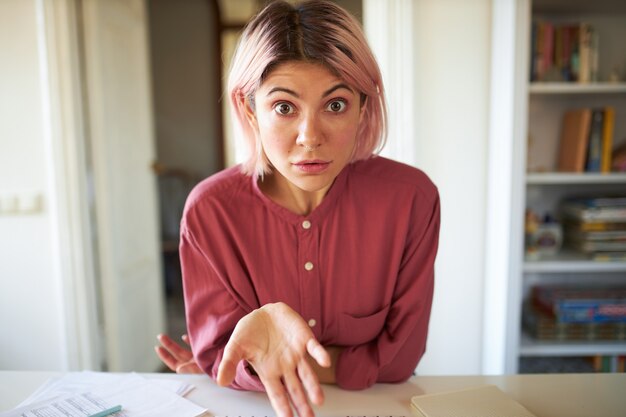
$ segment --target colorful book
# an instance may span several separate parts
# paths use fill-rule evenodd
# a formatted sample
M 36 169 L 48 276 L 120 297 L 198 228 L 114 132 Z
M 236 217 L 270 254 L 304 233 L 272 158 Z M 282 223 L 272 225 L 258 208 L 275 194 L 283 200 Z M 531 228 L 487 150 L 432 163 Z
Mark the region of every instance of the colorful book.
M 626 197 L 619 197 L 578 198 L 574 198 L 566 200 L 562 203 L 560 209 L 562 214 L 565 219 L 579 222 L 595 222 L 593 223 L 607 222 L 626 223 Z
M 601 172 L 606 173 L 611 172 L 614 126 L 615 116 L 614 107 L 606 107 L 604 110 L 602 137 Z
M 590 24 L 584 22 L 580 24 L 579 43 L 579 64 L 578 83 L 588 83 L 592 81 L 591 77 L 592 63 L 592 44 L 593 30 Z
M 617 322 L 626 322 L 626 287 L 576 287 L 540 285 L 533 287 L 531 295 L 533 306 L 555 317 L 558 322 L 565 323 L 594 323 Z
M 592 114 L 591 109 L 586 108 L 566 111 L 563 118 L 559 148 L 558 165 L 558 171 L 565 172 L 584 172 L 588 145 Z
M 594 109 L 592 113 L 592 120 L 590 130 L 587 156 L 586 169 L 587 172 L 600 172 L 601 168 L 603 131 L 603 109 Z

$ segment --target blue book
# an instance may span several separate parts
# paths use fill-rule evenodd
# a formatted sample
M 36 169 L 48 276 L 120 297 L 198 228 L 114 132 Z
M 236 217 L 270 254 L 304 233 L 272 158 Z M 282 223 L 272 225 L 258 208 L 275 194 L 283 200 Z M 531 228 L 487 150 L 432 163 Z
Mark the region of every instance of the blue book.
M 602 150 L 603 117 L 603 110 L 599 109 L 594 109 L 592 115 L 591 128 L 590 128 L 587 157 L 586 166 L 586 172 L 601 172 Z

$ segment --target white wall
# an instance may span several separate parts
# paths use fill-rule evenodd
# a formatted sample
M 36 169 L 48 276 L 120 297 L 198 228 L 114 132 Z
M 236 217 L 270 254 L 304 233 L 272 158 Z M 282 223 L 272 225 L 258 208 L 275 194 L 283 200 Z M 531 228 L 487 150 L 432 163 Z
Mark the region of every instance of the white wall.
M 436 263 L 436 284 L 427 350 L 417 369 L 419 374 L 481 374 L 484 273 L 484 246 L 486 183 L 486 163 L 488 128 L 491 6 L 489 0 L 388 0 L 383 7 L 377 0 L 364 0 L 364 17 L 366 32 L 383 70 L 389 99 L 390 124 L 389 156 L 417 166 L 425 171 L 438 187 L 441 199 L 441 226 L 439 251 Z M 410 29 L 399 30 L 395 24 L 405 24 L 409 13 Z M 412 73 L 406 74 L 405 67 L 413 63 Z M 407 108 L 411 109 L 409 115 L 403 115 Z M 405 52 L 390 51 L 395 47 Z
M 48 156 L 46 152 L 43 85 L 40 70 L 42 66 L 38 42 L 37 10 L 35 1 L 23 0 L 2 0 L 0 4 L 0 195 L 3 208 L 0 212 L 0 336 L 0 369 L 32 369 L 61 370 L 65 368 L 62 319 L 61 286 L 56 273 L 51 215 L 48 206 Z M 19 213 L 10 201 L 17 197 L 26 202 L 25 198 L 41 196 L 43 206 L 28 213 Z
M 481 374 L 481 368 L 484 273 L 484 245 L 486 185 L 486 162 L 488 133 L 490 46 L 490 0 L 424 0 L 417 3 L 414 16 L 416 53 L 416 82 L 414 96 L 416 100 L 416 161 L 433 179 L 440 191 L 442 215 L 439 252 L 436 267 L 436 286 L 427 353 L 417 371 L 426 374 Z

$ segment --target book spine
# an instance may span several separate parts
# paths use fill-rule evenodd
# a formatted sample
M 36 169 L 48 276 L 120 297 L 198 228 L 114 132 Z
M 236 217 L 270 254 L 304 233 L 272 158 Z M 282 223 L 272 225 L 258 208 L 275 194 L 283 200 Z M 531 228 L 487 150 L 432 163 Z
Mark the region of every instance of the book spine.
M 570 65 L 570 69 L 571 81 L 578 81 L 580 69 L 580 26 L 570 26 L 570 40 L 571 44 Z
M 552 23 L 546 21 L 545 26 L 544 36 L 543 61 L 543 75 L 549 72 L 552 68 L 554 64 L 554 27 Z
M 615 300 L 607 301 L 598 300 L 585 302 L 579 301 L 574 302 L 573 301 L 555 301 L 555 307 L 557 320 L 566 323 L 596 323 L 619 322 L 626 322 L 626 304 L 620 303 L 616 303 Z
M 601 168 L 602 150 L 603 110 L 595 109 L 592 114 L 592 121 L 589 136 L 588 151 L 587 155 L 586 172 L 600 172 Z
M 590 43 L 590 82 L 599 82 L 599 36 L 597 31 L 593 28 L 591 28 Z
M 614 123 L 614 109 L 611 107 L 606 107 L 604 111 L 603 123 L 602 138 L 601 172 L 606 173 L 611 172 L 613 139 Z
M 572 81 L 571 58 L 572 51 L 571 46 L 571 35 L 572 31 L 570 26 L 564 26 L 562 29 L 562 63 L 563 65 L 562 74 L 564 81 Z
M 579 35 L 579 65 L 578 82 L 583 83 L 589 83 L 591 80 L 591 62 L 592 30 L 591 25 L 587 23 L 581 23 Z

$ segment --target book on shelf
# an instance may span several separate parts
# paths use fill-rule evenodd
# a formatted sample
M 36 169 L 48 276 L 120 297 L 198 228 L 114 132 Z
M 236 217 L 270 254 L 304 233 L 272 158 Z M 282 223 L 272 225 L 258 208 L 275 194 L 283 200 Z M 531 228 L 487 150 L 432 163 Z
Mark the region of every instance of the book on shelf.
M 597 241 L 622 241 L 626 242 L 626 230 L 617 230 L 595 231 L 581 231 L 573 229 L 568 229 L 567 234 L 569 238 L 582 241 L 588 241 L 592 242 Z
M 626 262 L 626 251 L 599 251 L 591 254 L 591 258 L 593 261 L 604 262 Z
M 605 107 L 603 117 L 601 162 L 601 172 L 607 173 L 611 172 L 612 158 L 613 136 L 614 132 L 615 114 L 613 107 Z
M 613 136 L 615 118 L 613 107 L 608 106 L 603 108 L 590 108 L 572 109 L 565 112 L 562 120 L 558 159 L 558 172 L 601 172 L 606 173 L 611 172 Z
M 576 250 L 580 252 L 588 253 L 603 252 L 615 252 L 619 251 L 623 252 L 626 251 L 626 241 L 598 240 L 599 241 L 579 240 L 570 238 L 566 238 L 569 247 Z
M 531 337 L 541 341 L 562 342 L 571 342 L 575 341 L 584 343 L 598 341 L 621 341 L 626 340 L 626 322 L 560 322 L 554 315 L 538 309 L 531 302 L 527 302 L 523 304 L 522 317 L 522 324 L 526 334 Z
M 621 355 L 616 356 L 608 355 L 595 355 L 592 359 L 595 372 L 610 372 L 625 373 L 625 363 L 626 357 Z
M 605 222 L 626 223 L 626 196 L 617 196 L 611 197 L 607 196 L 605 197 L 595 197 L 589 198 L 585 197 L 579 198 L 570 198 L 565 200 L 561 203 L 560 210 L 563 217 L 567 220 L 572 220 L 576 222 Z
M 589 131 L 591 124 L 591 118 L 592 114 L 591 109 L 582 109 L 568 110 L 564 115 L 561 130 L 558 161 L 558 171 L 565 172 L 584 172 L 588 145 L 589 141 Z
M 531 26 L 531 41 L 530 80 L 536 82 L 574 82 L 585 83 L 598 81 L 599 45 L 598 33 L 592 25 L 587 22 L 555 23 L 545 19 L 534 19 Z
M 588 222 L 576 220 L 569 220 L 564 223 L 564 226 L 568 231 L 581 233 L 588 232 L 622 231 L 626 231 L 626 222 L 616 222 L 594 221 L 588 221 Z
M 536 309 L 550 315 L 555 318 L 557 322 L 566 323 L 594 323 L 617 322 L 626 323 L 626 286 L 595 286 L 587 285 L 583 286 L 549 285 L 537 285 L 531 289 L 531 302 Z
M 586 172 L 600 172 L 601 170 L 602 151 L 603 139 L 603 127 L 604 111 L 601 109 L 592 109 L 592 119 L 590 128 L 586 164 Z

